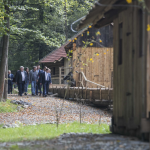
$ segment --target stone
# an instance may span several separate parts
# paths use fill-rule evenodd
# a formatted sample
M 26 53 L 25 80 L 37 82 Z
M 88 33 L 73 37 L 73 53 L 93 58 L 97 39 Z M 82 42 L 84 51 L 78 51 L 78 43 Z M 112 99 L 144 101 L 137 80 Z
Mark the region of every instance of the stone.
M 13 123 L 12 126 L 12 128 L 18 128 L 20 126 L 17 124 Z
M 22 106 L 17 106 L 17 110 L 20 111 L 21 107 Z
M 30 105 L 22 105 L 24 106 L 22 107 L 27 109 L 29 106 Z

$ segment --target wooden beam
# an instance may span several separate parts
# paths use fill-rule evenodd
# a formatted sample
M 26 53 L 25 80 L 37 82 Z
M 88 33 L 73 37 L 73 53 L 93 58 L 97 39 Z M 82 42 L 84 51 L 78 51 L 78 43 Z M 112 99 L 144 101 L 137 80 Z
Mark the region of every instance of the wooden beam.
M 94 26 L 96 28 L 100 28 L 109 24 L 113 22 L 113 20 L 117 18 L 119 13 L 125 10 L 127 8 L 122 8 L 120 9 L 115 9 L 111 10 L 104 14 L 105 18 L 103 18 L 97 22 Z
M 61 67 L 59 67 L 59 84 L 61 84 Z
M 95 23 L 102 18 L 104 13 L 112 8 L 111 4 L 112 5 L 118 1 L 119 0 L 102 0 L 101 3 L 101 4 L 105 5 L 109 5 L 107 6 L 103 6 L 105 7 L 101 6 L 97 5 L 99 4 L 95 4 L 93 8 L 89 13 L 84 20 L 82 20 L 78 27 L 78 31 L 79 30 L 85 27 L 91 23 L 95 24 L 93 23 Z

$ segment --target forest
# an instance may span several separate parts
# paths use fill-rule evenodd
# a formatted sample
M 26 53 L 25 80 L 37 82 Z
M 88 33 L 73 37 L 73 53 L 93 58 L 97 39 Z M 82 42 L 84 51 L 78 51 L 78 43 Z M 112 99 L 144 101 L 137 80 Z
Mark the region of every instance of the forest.
M 70 26 L 73 22 L 87 14 L 93 5 L 96 0 L 2 0 L 0 3 L 1 10 L 0 13 L 1 24 L 0 25 L 0 56 L 1 61 L 3 56 L 2 51 L 4 40 L 4 35 L 9 35 L 8 62 L 8 69 L 14 73 L 18 70 L 19 66 L 23 65 L 24 67 L 28 67 L 31 69 L 32 66 L 37 65 L 39 60 L 47 54 L 63 44 L 66 41 L 70 38 L 76 33 L 71 30 Z M 9 18 L 9 24 L 7 27 L 7 21 Z M 73 28 L 76 29 L 76 24 L 74 24 Z

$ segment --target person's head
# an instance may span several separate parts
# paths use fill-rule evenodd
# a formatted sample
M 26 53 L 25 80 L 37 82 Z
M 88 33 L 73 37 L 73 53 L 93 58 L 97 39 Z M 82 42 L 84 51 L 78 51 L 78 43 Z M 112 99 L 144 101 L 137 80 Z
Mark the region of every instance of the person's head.
M 37 70 L 41 69 L 40 68 L 40 65 L 37 65 Z
M 48 67 L 47 69 L 46 67 L 46 72 L 49 73 Z
M 37 69 L 37 67 L 35 66 L 33 66 L 33 71 L 36 71 Z
M 20 70 L 21 72 L 25 69 L 24 68 L 23 66 L 20 66 Z
M 25 69 L 26 72 L 29 72 L 29 68 L 27 66 Z
M 45 65 L 43 70 L 46 71 L 47 67 Z
M 12 71 L 8 70 L 8 74 L 11 74 L 11 72 Z
M 48 72 L 51 73 L 51 69 L 48 68 Z

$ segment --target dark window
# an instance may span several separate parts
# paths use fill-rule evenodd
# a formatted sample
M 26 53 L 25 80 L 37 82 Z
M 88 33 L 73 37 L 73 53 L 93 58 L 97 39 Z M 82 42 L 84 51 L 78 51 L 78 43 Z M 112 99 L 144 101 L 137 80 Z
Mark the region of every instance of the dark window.
M 53 66 L 52 75 L 55 75 L 55 67 L 54 68 Z
M 119 47 L 118 60 L 118 64 L 121 65 L 122 63 L 122 49 L 123 43 L 122 45 L 123 33 L 123 23 L 120 23 L 119 26 Z

